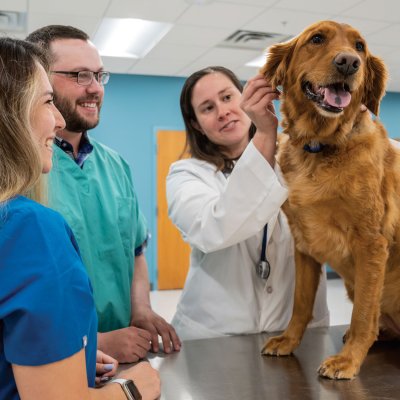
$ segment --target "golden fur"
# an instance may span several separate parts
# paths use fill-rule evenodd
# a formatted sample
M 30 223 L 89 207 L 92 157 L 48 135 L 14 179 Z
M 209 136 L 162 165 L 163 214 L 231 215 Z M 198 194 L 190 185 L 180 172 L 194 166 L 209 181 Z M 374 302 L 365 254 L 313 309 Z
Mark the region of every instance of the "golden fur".
M 299 345 L 306 326 L 311 319 L 315 294 L 320 278 L 322 264 L 326 262 L 343 278 L 348 294 L 354 304 L 350 328 L 346 331 L 345 343 L 341 351 L 325 360 L 318 369 L 320 375 L 334 379 L 351 379 L 356 375 L 369 349 L 380 333 L 390 337 L 400 337 L 400 160 L 398 152 L 390 142 L 381 123 L 373 120 L 370 113 L 360 111 L 364 103 L 374 114 L 378 113 L 380 101 L 384 94 L 387 73 L 382 61 L 370 53 L 361 35 L 351 26 L 330 21 L 323 21 L 312 25 L 291 41 L 273 46 L 270 50 L 266 64 L 261 71 L 274 86 L 283 86 L 282 109 L 284 131 L 290 138 L 280 145 L 280 165 L 289 189 L 289 197 L 284 207 L 295 241 L 296 278 L 295 301 L 292 318 L 286 331 L 280 336 L 271 339 L 264 345 L 263 354 L 276 355 L 288 355 Z M 351 93 L 350 103 L 342 109 L 333 107 L 327 100 L 325 88 L 338 83 L 343 96 L 337 104 L 344 104 L 347 90 Z M 325 145 L 319 153 L 306 152 L 303 146 Z

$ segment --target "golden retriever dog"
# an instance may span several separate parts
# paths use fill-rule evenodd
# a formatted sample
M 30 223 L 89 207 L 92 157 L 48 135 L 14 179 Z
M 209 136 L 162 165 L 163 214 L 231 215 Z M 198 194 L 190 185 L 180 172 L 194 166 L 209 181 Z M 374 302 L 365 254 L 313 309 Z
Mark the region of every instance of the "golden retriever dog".
M 322 21 L 312 25 L 290 41 L 275 45 L 269 49 L 267 60 L 261 71 L 274 86 L 282 86 L 282 126 L 289 139 L 279 146 L 279 162 L 289 190 L 288 199 L 283 208 L 288 218 L 295 242 L 296 282 L 293 314 L 286 332 L 267 341 L 261 352 L 266 355 L 289 355 L 299 344 L 308 323 L 312 318 L 313 303 L 320 278 L 322 264 L 326 262 L 343 278 L 349 297 L 353 303 L 351 323 L 345 335 L 345 344 L 340 352 L 323 361 L 318 372 L 322 376 L 334 379 L 351 379 L 357 374 L 370 347 L 381 333 L 393 339 L 400 337 L 400 158 L 381 123 L 373 119 L 370 112 L 361 112 L 364 104 L 376 116 L 384 93 L 387 74 L 383 61 L 372 55 L 360 33 L 351 26 L 330 21 Z

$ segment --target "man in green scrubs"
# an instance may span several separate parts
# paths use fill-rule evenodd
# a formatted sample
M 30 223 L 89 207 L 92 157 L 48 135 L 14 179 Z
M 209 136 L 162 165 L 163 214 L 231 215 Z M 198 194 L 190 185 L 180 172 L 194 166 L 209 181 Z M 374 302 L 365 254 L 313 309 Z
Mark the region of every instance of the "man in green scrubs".
M 54 91 L 54 102 L 66 120 L 66 128 L 57 134 L 53 158 L 53 167 L 49 182 L 49 204 L 64 216 L 72 228 L 78 242 L 82 257 L 91 279 L 99 319 L 98 348 L 121 362 L 133 362 L 145 357 L 150 347 L 155 352 L 159 351 L 158 336 L 162 338 L 164 351 L 168 353 L 180 349 L 180 342 L 173 327 L 151 309 L 149 294 L 149 283 L 146 260 L 143 253 L 148 234 L 145 221 L 140 211 L 129 167 L 126 161 L 114 151 L 88 136 L 87 131 L 97 126 L 104 93 L 104 85 L 108 82 L 109 73 L 105 71 L 98 51 L 84 31 L 68 26 L 51 25 L 37 30 L 28 36 L 27 40 L 37 43 L 49 51 L 52 63 L 50 76 Z

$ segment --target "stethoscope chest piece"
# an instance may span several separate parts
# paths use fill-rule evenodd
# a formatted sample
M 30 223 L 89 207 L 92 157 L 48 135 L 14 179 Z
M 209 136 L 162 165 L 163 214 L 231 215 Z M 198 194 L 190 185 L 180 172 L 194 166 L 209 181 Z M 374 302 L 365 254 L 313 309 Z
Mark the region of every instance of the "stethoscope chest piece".
M 271 267 L 266 257 L 267 235 L 267 231 L 268 225 L 266 224 L 263 231 L 263 236 L 261 252 L 260 259 L 259 263 L 256 266 L 256 271 L 259 277 L 265 280 L 267 280 L 270 274 Z
M 260 278 L 267 280 L 270 274 L 271 267 L 270 266 L 269 262 L 266 260 L 261 260 L 257 266 L 257 272 Z

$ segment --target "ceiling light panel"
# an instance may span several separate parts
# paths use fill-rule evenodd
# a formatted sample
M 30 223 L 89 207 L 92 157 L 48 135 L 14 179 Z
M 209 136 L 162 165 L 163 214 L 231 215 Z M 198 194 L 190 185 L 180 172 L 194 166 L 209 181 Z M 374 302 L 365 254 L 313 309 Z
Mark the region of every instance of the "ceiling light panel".
M 172 27 L 172 24 L 140 19 L 126 18 L 104 18 L 94 38 L 94 43 L 98 48 L 101 55 L 112 57 L 143 58 L 165 35 Z

